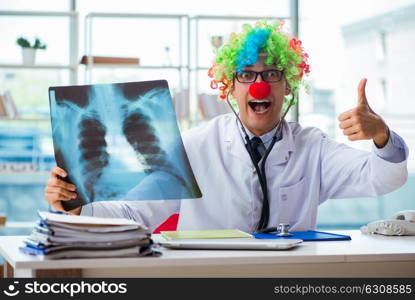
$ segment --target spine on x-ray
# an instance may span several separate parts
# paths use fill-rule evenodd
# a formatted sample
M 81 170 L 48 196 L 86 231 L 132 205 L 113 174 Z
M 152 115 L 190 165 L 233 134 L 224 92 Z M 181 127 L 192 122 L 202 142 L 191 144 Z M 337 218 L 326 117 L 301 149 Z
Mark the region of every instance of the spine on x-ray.
M 82 168 L 82 174 L 84 177 L 84 185 L 85 191 L 89 198 L 89 202 L 94 201 L 95 197 L 94 187 L 95 183 L 99 180 L 103 173 L 103 168 L 107 166 L 109 162 L 109 156 L 106 150 L 107 144 L 105 138 L 106 132 L 106 128 L 99 120 L 97 116 L 91 115 L 83 117 L 79 125 L 80 129 L 79 134 L 79 147 L 81 152 L 80 161 Z

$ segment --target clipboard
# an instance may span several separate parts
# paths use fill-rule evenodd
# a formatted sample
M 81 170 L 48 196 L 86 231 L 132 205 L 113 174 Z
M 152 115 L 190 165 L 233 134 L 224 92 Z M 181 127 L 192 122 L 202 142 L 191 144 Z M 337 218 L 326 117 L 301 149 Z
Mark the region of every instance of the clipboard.
M 351 237 L 347 235 L 336 234 L 327 232 L 323 232 L 319 231 L 310 230 L 308 231 L 289 232 L 293 235 L 289 237 L 281 237 L 274 233 L 253 233 L 253 236 L 258 239 L 300 239 L 304 241 L 334 241 L 347 240 L 351 240 Z

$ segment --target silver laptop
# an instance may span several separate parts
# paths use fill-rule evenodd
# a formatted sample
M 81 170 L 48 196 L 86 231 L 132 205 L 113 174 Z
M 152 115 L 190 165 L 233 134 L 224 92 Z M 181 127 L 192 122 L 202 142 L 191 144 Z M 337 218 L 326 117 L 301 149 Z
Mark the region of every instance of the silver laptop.
M 177 249 L 220 249 L 243 250 L 284 250 L 293 248 L 299 245 L 303 241 L 300 239 L 281 239 L 267 240 L 251 238 L 240 238 L 236 239 L 203 239 L 169 240 L 162 240 L 158 241 L 161 245 L 168 248 Z

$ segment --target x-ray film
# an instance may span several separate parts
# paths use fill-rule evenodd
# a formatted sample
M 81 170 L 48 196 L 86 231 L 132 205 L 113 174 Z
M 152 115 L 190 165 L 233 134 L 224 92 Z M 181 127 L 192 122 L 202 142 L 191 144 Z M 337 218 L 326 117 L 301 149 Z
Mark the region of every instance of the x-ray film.
M 76 185 L 77 200 L 63 201 L 65 209 L 69 210 L 94 201 L 117 200 L 131 201 L 136 200 L 158 200 L 200 198 L 201 193 L 189 163 L 181 138 L 167 82 L 162 80 L 154 81 L 77 86 L 49 87 L 50 107 L 54 148 L 57 165 L 67 171 L 68 176 L 65 180 Z

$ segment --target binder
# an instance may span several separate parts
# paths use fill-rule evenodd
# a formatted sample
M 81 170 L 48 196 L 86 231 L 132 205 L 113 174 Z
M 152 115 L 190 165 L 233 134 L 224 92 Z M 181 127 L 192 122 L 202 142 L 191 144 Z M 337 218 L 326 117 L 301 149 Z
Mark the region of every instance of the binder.
M 253 236 L 258 239 L 300 239 L 304 241 L 334 241 L 347 240 L 351 240 L 351 237 L 347 235 L 343 235 L 325 232 L 310 230 L 308 231 L 289 232 L 293 235 L 289 237 L 281 237 L 276 234 L 278 233 L 254 233 Z

